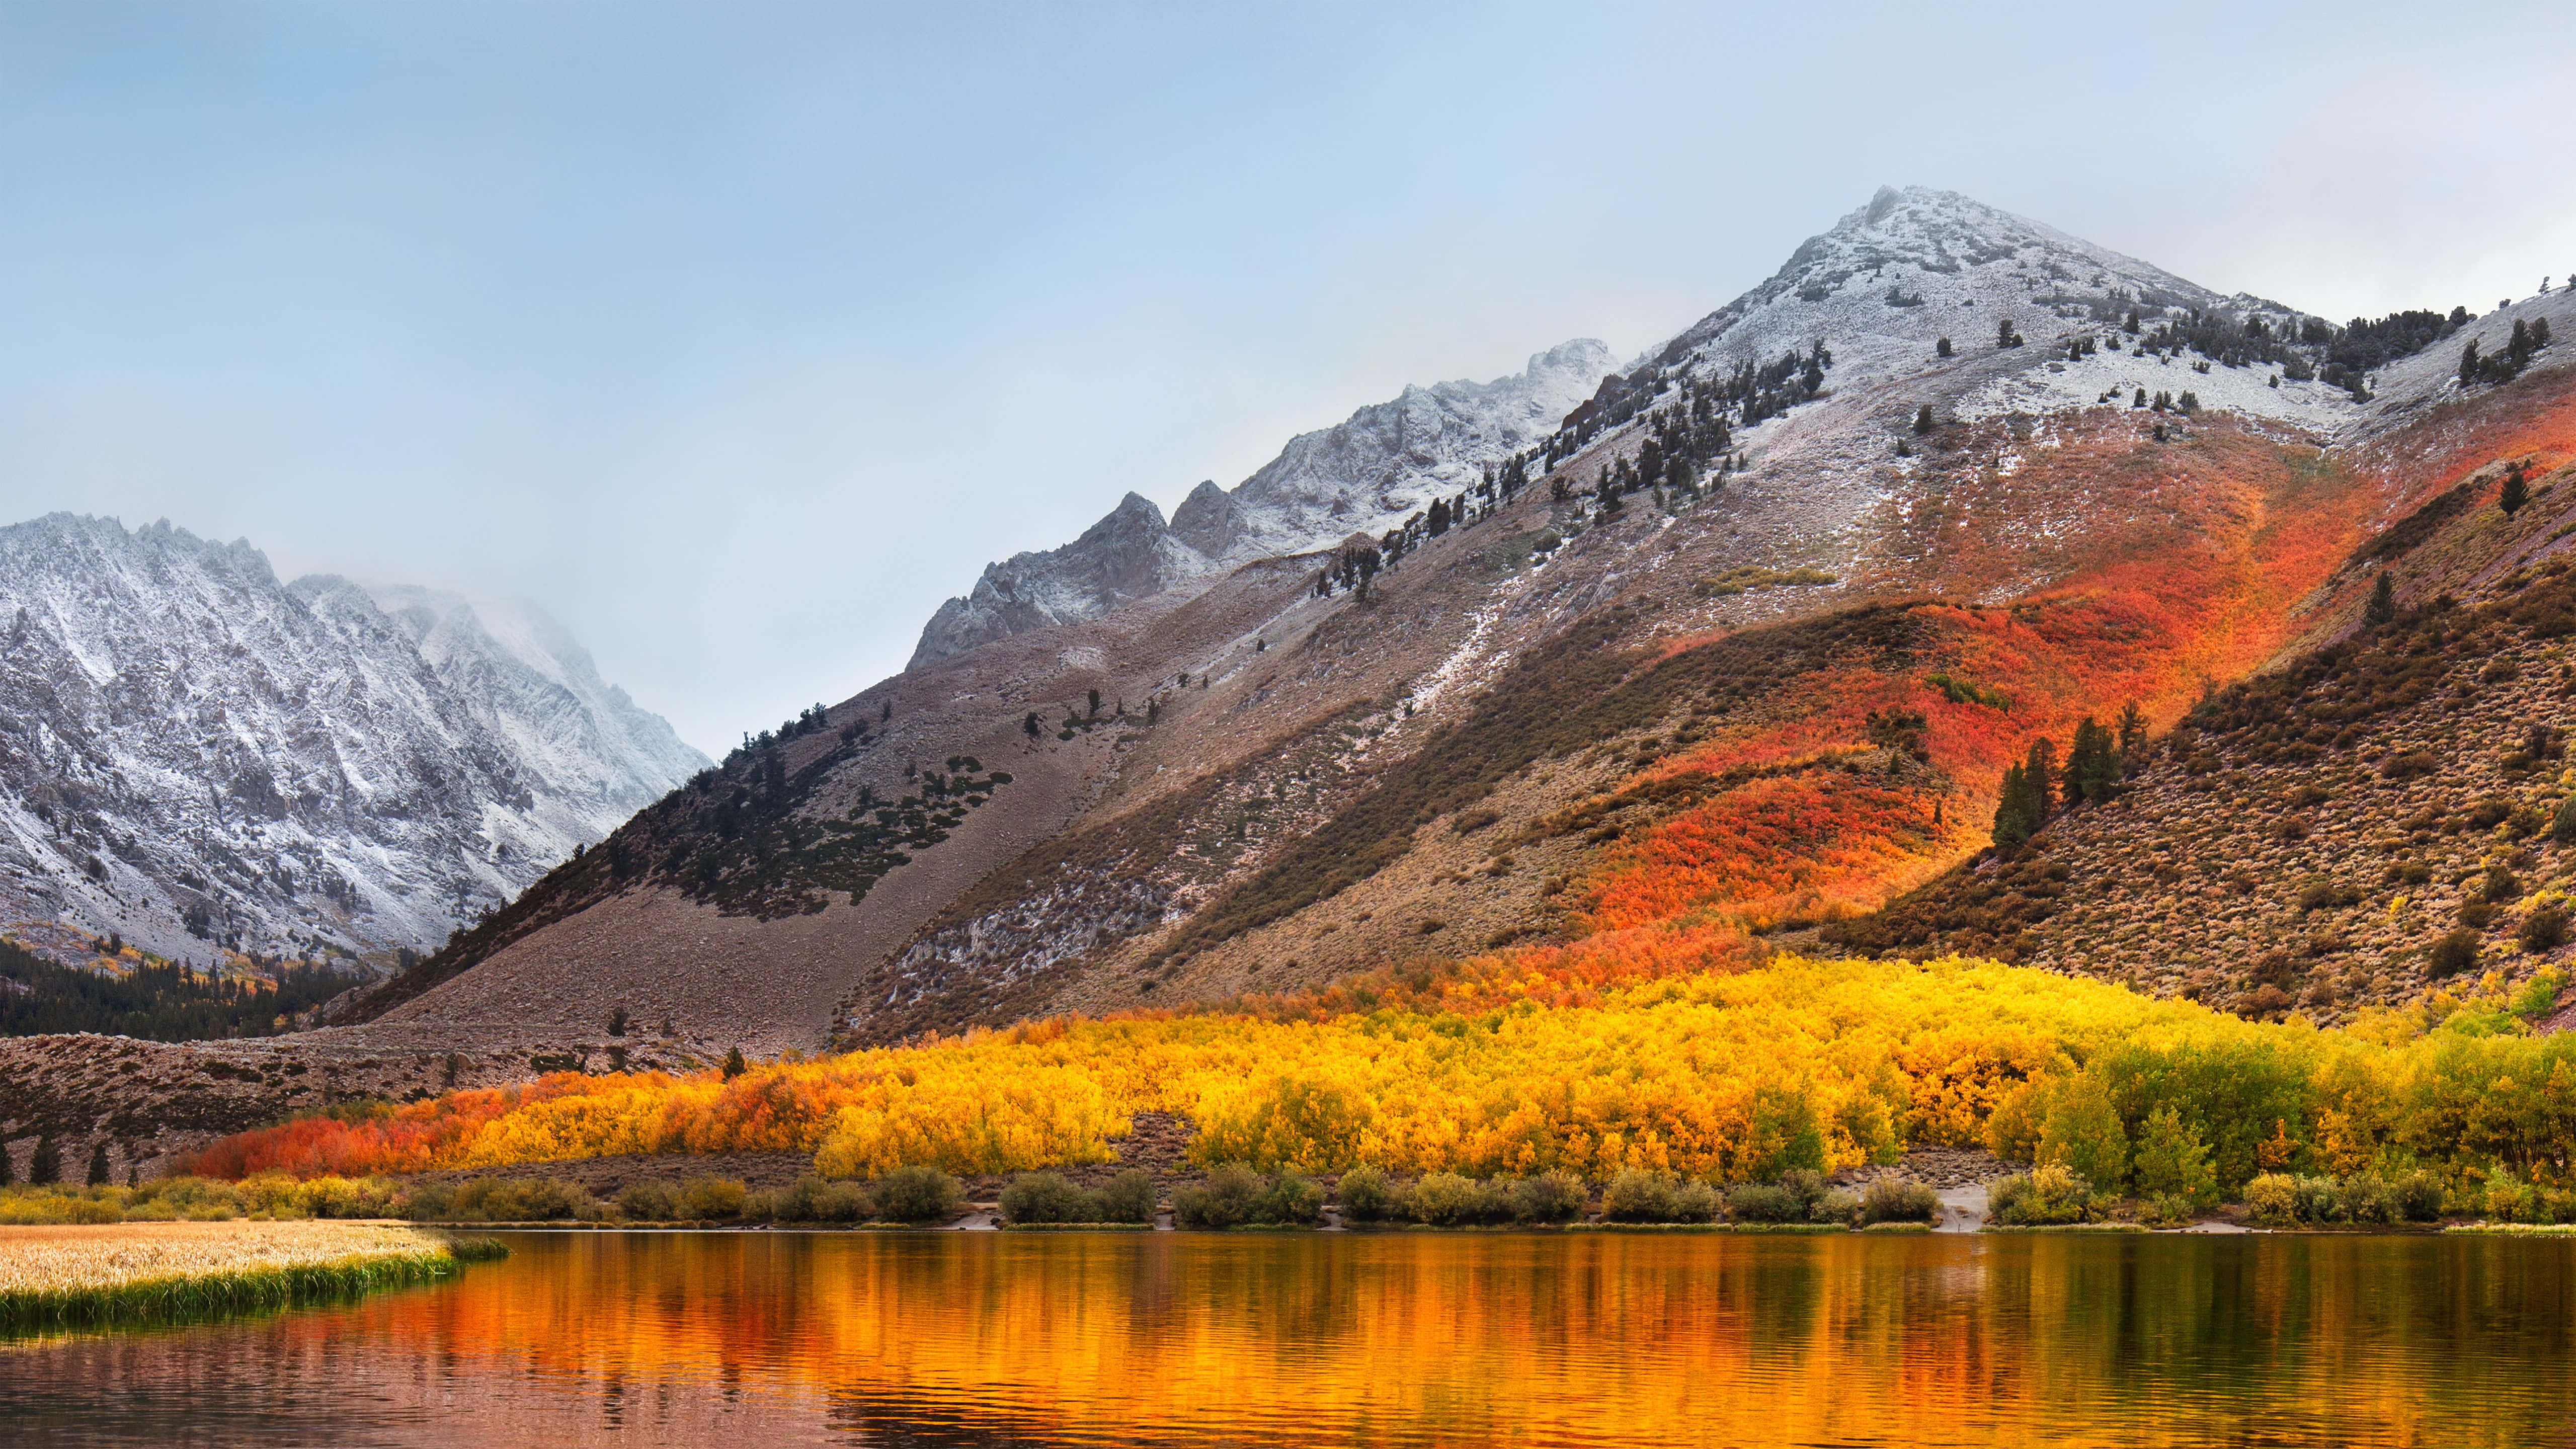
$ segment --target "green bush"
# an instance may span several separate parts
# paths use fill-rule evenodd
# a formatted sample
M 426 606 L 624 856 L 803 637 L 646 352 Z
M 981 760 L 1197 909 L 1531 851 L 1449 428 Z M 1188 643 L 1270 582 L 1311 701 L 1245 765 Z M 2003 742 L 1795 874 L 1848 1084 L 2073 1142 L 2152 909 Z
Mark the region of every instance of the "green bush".
M 2279 1173 L 2265 1173 L 2250 1180 L 2245 1189 L 2245 1201 L 2251 1217 L 2258 1223 L 2278 1226 L 2297 1222 L 2298 1200 L 2292 1177 Z
M 2402 1207 L 2392 1184 L 2373 1173 L 2364 1173 L 2342 1180 L 2342 1195 L 2346 1213 L 2350 1221 L 2367 1224 L 2392 1224 L 2404 1221 Z
M 1859 1196 L 1841 1189 L 1832 1189 L 1818 1196 L 1810 1206 L 1810 1220 L 1819 1224 L 1852 1222 L 1860 1212 L 1861 1200 Z
M 242 1215 L 244 1208 L 234 1184 L 197 1177 L 178 1177 L 147 1184 L 137 1193 L 136 1206 L 148 1205 L 148 1216 L 199 1221 L 222 1221 Z M 388 1216 L 395 1213 L 394 1194 L 388 1191 Z M 147 1215 L 129 1210 L 129 1216 Z
M 2481 943 L 2477 931 L 2464 928 L 2453 930 L 2438 939 L 2427 952 L 2428 971 L 2438 979 L 2456 976 L 2474 967 L 2478 959 Z
M 1311 1225 L 1321 1220 L 1325 1191 L 1319 1184 L 1297 1173 L 1288 1172 L 1275 1179 L 1263 1197 L 1254 1221 L 1267 1224 Z
M 2133 1163 L 2135 1185 L 2142 1196 L 2177 1199 L 2195 1209 L 2207 1207 L 2217 1201 L 2217 1179 L 2211 1164 L 2211 1152 L 2201 1131 L 2183 1122 L 2176 1108 L 2169 1104 L 2156 1108 L 2141 1126 Z
M 1266 1194 L 1266 1183 L 1260 1175 L 1239 1164 L 1224 1164 L 1209 1170 L 1200 1184 L 1183 1187 L 1174 1193 L 1175 1225 L 1186 1228 L 1222 1229 L 1253 1222 Z
M 1431 1226 L 1459 1226 L 1494 1222 L 1508 1211 L 1502 1195 L 1488 1183 L 1474 1181 L 1453 1173 L 1431 1173 L 1417 1180 L 1410 1194 L 1413 1217 Z
M 919 1165 L 896 1168 L 879 1179 L 872 1196 L 880 1212 L 890 1221 L 915 1222 L 943 1221 L 955 1214 L 964 1194 L 954 1178 L 938 1169 Z
M 1674 1204 L 1672 1180 L 1665 1175 L 1632 1168 L 1621 1171 L 1604 1189 L 1602 1199 L 1604 1220 L 1618 1222 L 1671 1222 Z
M 617 1210 L 624 1219 L 637 1222 L 662 1222 L 678 1220 L 681 1216 L 680 1194 L 671 1182 L 656 1179 L 632 1183 L 622 1190 L 617 1199 Z
M 741 1216 L 748 1200 L 748 1189 L 738 1180 L 702 1174 L 681 1184 L 680 1194 L 683 1216 L 691 1220 L 706 1221 L 732 1219 Z
M 2564 944 L 2569 937 L 2569 913 L 2562 903 L 2551 901 L 2538 906 L 2527 915 L 2519 928 L 2517 941 L 2525 950 L 2535 953 L 2546 953 Z
M 1882 1176 L 1869 1184 L 1860 1199 L 1860 1216 L 1864 1223 L 1893 1222 L 1932 1222 L 1938 1217 L 1939 1199 L 1931 1188 L 1922 1184 Z
M 2388 1180 L 2367 1172 L 2343 1178 L 2266 1173 L 2251 1180 L 2244 1191 L 2246 1204 L 2254 1221 L 2273 1226 L 2351 1222 L 2370 1224 L 2435 1221 L 2441 1216 L 2445 1197 L 2442 1180 L 2434 1173 L 2418 1169 Z M 2510 1210 L 2521 1210 L 2519 1198 L 2510 1193 L 2504 1196 Z
M 2540 1195 L 2530 1185 L 2499 1173 L 2488 1181 L 2481 1198 L 2481 1209 L 2487 1220 L 2495 1222 L 2534 1222 L 2542 1220 Z
M 1320 1219 L 1324 1193 L 1319 1184 L 1292 1172 L 1270 1180 L 1239 1164 L 1225 1164 L 1210 1170 L 1201 1184 L 1180 1189 L 1174 1195 L 1175 1221 L 1181 1227 L 1218 1229 L 1243 1225 L 1307 1225 Z
M 2120 1113 L 2102 1076 L 2088 1071 L 2060 1082 L 2051 1093 L 2038 1150 L 2041 1162 L 2060 1164 L 2088 1183 L 2115 1193 L 2128 1178 L 2129 1144 Z
M 555 1180 L 536 1178 L 519 1179 L 486 1177 L 455 1184 L 430 1184 L 414 1188 L 407 1215 L 418 1221 L 478 1221 L 483 1222 L 552 1221 L 599 1216 L 599 1206 L 579 1186 Z
M 828 1183 L 810 1173 L 775 1193 L 753 1195 L 755 1201 L 746 1205 L 743 1216 L 748 1219 L 787 1222 L 844 1223 L 862 1221 L 874 1215 L 875 1206 L 863 1189 L 851 1183 Z
M 326 1176 L 308 1180 L 298 1185 L 297 1194 L 303 1211 L 312 1217 L 343 1219 L 378 1218 L 393 1216 L 400 1196 L 399 1186 L 390 1179 L 375 1176 L 356 1180 L 334 1176 Z
M 2291 1187 L 2294 1213 L 2299 1221 L 2322 1224 L 2346 1221 L 2349 1216 L 2349 1206 L 2343 1184 L 2336 1179 L 2324 1176 L 2294 1176 Z
M 1676 1184 L 1671 1193 L 1668 1221 L 1680 1223 L 1707 1223 L 1716 1220 L 1723 1210 L 1724 1200 L 1716 1189 L 1705 1181 L 1685 1180 Z
M 126 1220 L 126 1211 L 112 1190 L 105 1191 L 50 1185 L 0 1189 L 0 1225 L 75 1224 L 112 1224 Z
M 1583 1215 L 1587 1195 L 1583 1183 L 1570 1172 L 1557 1169 L 1512 1183 L 1507 1190 L 1510 1214 L 1517 1221 L 1527 1223 L 1561 1223 L 1575 1221 Z
M 1729 1213 L 1736 1221 L 1750 1223 L 1783 1223 L 1805 1221 L 1809 1206 L 1797 1192 L 1775 1184 L 1747 1184 L 1734 1188 L 1728 1198 Z
M 1037 1172 L 1020 1175 L 1001 1192 L 1000 1205 L 1004 1218 L 1011 1223 L 1088 1223 L 1106 1221 L 1102 1198 L 1054 1172 Z
M 1343 1174 L 1338 1183 L 1336 1193 L 1343 1216 L 1351 1221 L 1368 1222 L 1389 1221 L 1406 1215 L 1407 1210 L 1403 1192 L 1380 1170 L 1371 1166 L 1362 1166 Z
M 1629 1168 L 1613 1179 L 1603 1193 L 1603 1217 L 1610 1222 L 1694 1223 L 1715 1220 L 1725 1203 L 1716 1190 L 1703 1181 L 1677 1180 L 1670 1175 Z
M 2428 1170 L 2418 1169 L 2401 1175 L 2392 1184 L 2394 1198 L 2403 1220 L 2415 1222 L 2431 1222 L 2442 1218 L 2446 1195 L 2441 1177 Z
M 1099 1193 L 1101 1215 L 1099 1222 L 1150 1223 L 1154 1218 L 1159 1195 L 1152 1177 L 1142 1170 L 1131 1168 L 1118 1173 Z
M 2050 1163 L 2035 1167 L 2030 1173 L 2000 1179 L 1990 1191 L 1990 1204 L 1995 1220 L 2009 1225 L 2032 1226 L 2074 1223 L 2090 1220 L 2095 1214 L 2092 1185 L 2064 1164 Z

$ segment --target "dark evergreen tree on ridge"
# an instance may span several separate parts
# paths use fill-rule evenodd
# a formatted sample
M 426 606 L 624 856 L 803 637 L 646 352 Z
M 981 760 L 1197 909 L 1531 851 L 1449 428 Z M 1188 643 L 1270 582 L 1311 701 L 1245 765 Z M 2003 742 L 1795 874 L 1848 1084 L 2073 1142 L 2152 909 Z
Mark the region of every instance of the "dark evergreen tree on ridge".
M 2384 627 L 2396 619 L 2397 609 L 2391 574 L 2384 570 L 2378 576 L 2363 612 L 2364 622 L 2372 628 Z

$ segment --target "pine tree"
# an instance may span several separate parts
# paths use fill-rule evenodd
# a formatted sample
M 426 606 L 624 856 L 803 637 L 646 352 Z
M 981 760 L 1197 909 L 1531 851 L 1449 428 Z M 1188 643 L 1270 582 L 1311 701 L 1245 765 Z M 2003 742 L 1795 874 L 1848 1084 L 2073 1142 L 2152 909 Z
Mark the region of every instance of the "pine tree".
M 1936 355 L 1941 358 L 1948 358 L 1954 356 L 1954 348 L 1950 338 L 1943 335 L 1936 340 Z
M 108 1143 L 102 1139 L 95 1143 L 87 1168 L 85 1185 L 93 1187 L 110 1185 L 111 1174 Z
M 2118 748 L 2123 774 L 2133 773 L 2143 765 L 2148 741 L 2148 729 L 2146 717 L 2136 701 L 2132 700 L 2124 704 L 2118 720 Z
M 1992 830 L 1993 837 L 1999 845 L 2016 845 L 2027 840 L 2036 827 L 2030 806 L 2027 780 L 2021 764 L 2007 766 L 2001 785 Z
M 2500 495 L 2499 506 L 2509 519 L 2517 514 L 2528 501 L 2528 491 L 2522 464 L 2518 461 L 2509 465 Z
M 2209 1148 L 2200 1132 L 2186 1126 L 2170 1103 L 2151 1112 L 2143 1126 L 2134 1155 L 2134 1180 L 2137 1190 L 2144 1196 L 2176 1199 L 2195 1210 L 2216 1201 L 2217 1187 Z
M 30 1184 L 39 1186 L 59 1183 L 61 1176 L 61 1166 L 59 1149 L 51 1135 L 40 1135 L 31 1157 L 28 1180 Z
M 2364 610 L 2364 622 L 2372 628 L 2383 627 L 2394 621 L 2397 611 L 2392 578 L 2389 572 L 2383 570 L 2378 576 Z
M 1038 737 L 1041 731 L 1040 715 L 1035 711 L 1029 711 L 1026 716 L 1024 722 L 1024 731 L 1029 738 L 1034 739 Z
M 2088 715 L 2076 727 L 2066 766 L 2066 784 L 2069 797 L 2097 803 L 2109 798 L 2115 789 L 2119 774 L 2119 759 L 2113 732 Z
M 2055 815 L 2060 800 L 2059 779 L 2053 742 L 2043 736 L 2032 741 L 2023 768 L 2033 807 L 2033 828 L 2034 832 Z
M 1933 410 L 1929 402 L 1920 406 L 1913 425 L 1914 432 L 1918 435 L 1928 435 L 1935 430 L 1936 424 Z
M 14 1185 L 15 1176 L 14 1164 L 5 1139 L 0 1139 L 0 1188 L 6 1188 Z M 2561 814 L 2567 814 L 2563 806 Z
M 2480 379 L 2482 367 L 2478 342 L 2474 338 L 2465 343 L 2458 371 L 2458 379 L 2463 387 L 2474 385 Z
M 2148 396 L 2145 388 L 2141 387 L 2136 390 L 2132 404 L 2132 408 L 2144 408 L 2148 406 Z
M 736 1046 L 729 1049 L 722 1066 L 722 1074 L 724 1079 L 729 1081 L 743 1075 L 747 1069 L 747 1064 L 740 1048 Z
M 1999 319 L 1997 344 L 1998 350 L 2006 350 L 2019 347 L 2024 344 L 2024 340 L 2017 332 L 2010 317 Z

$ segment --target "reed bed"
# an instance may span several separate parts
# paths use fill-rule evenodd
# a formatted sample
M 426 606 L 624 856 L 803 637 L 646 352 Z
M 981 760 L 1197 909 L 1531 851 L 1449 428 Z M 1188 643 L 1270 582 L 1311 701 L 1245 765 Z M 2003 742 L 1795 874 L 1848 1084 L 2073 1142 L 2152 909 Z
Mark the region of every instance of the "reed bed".
M 456 1276 L 468 1262 L 500 1257 L 507 1251 L 488 1239 L 459 1240 L 405 1226 L 325 1221 L 292 1222 L 162 1223 L 0 1229 L 0 1328 L 164 1323 L 222 1313 L 276 1309 L 343 1299 L 386 1288 L 441 1281 Z

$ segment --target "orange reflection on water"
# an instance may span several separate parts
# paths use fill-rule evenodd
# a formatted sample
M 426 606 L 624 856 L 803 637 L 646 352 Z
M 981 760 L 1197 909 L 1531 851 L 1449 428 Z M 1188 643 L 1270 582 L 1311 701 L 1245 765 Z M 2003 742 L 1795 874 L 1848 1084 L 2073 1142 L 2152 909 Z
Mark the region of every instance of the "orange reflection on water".
M 724 1444 L 1215 1444 L 1518 1445 L 2525 1444 L 2566 1442 L 2575 1398 L 2563 1369 L 2576 1312 L 2576 1243 L 2486 1239 L 1497 1235 L 857 1234 L 514 1234 L 512 1258 L 445 1288 L 384 1296 L 342 1309 L 151 1337 L 44 1346 L 1 1356 L 0 1441 L 57 1443 Z
M 459 1287 L 359 1311 L 383 1340 L 597 1394 L 603 1385 L 755 1386 L 825 1399 L 835 1425 L 862 1437 L 886 1428 L 1064 1441 L 1254 1439 L 1461 1443 L 2106 1443 L 2435 1441 L 2434 1427 L 2495 1426 L 2499 1444 L 2568 1420 L 2555 1363 L 2567 1344 L 2576 1257 L 2559 1244 L 2342 1238 L 2172 1239 L 1450 1235 L 740 1235 L 521 1238 L 516 1259 Z M 2553 1387 L 2497 1371 L 2519 1356 Z M 300 1332 L 347 1332 L 317 1319 Z

